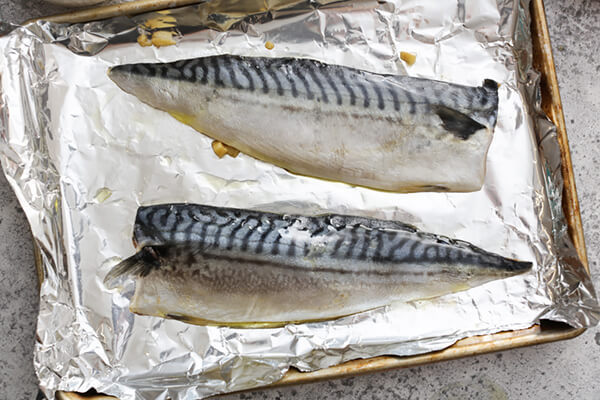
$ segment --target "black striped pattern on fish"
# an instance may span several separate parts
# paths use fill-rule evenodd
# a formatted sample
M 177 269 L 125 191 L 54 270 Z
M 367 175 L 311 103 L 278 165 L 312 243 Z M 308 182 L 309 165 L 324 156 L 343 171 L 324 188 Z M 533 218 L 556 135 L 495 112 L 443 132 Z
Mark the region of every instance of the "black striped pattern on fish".
M 383 75 L 336 65 L 331 65 L 310 59 L 249 57 L 229 55 L 221 55 L 180 61 L 172 63 L 152 63 L 124 65 L 111 68 L 111 73 L 123 72 L 137 75 L 187 81 L 204 85 L 212 85 L 218 88 L 227 88 L 304 99 L 317 103 L 364 108 L 393 115 L 400 113 L 415 114 L 419 110 L 438 114 L 442 120 L 446 129 L 465 141 L 476 131 L 485 127 L 493 128 L 496 122 L 498 102 L 497 83 L 486 79 L 482 87 L 470 87 L 432 80 L 405 76 Z
M 436 264 L 461 264 L 510 271 L 521 271 L 531 267 L 531 263 L 512 260 L 483 250 L 469 243 L 419 231 L 414 227 L 398 222 L 334 214 L 315 216 L 285 215 L 256 211 L 188 204 L 165 204 L 139 208 L 134 228 L 134 240 L 139 248 L 152 247 L 157 249 L 173 246 L 206 253 L 214 249 L 230 252 L 236 256 L 245 254 L 253 258 L 277 257 L 292 258 L 298 257 L 308 260 L 324 257 L 342 261 L 368 261 L 378 264 L 393 264 L 404 263 L 421 265 Z

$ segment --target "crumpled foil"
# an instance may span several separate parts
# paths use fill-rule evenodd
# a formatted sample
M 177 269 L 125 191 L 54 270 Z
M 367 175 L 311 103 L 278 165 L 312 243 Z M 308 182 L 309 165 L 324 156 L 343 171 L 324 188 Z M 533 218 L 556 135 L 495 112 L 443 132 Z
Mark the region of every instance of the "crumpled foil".
M 579 328 L 597 324 L 600 312 L 591 282 L 570 240 L 561 207 L 562 180 L 556 130 L 540 111 L 539 76 L 531 67 L 532 56 L 527 1 L 510 0 L 322 1 L 228 1 L 222 0 L 168 11 L 73 25 L 40 22 L 16 29 L 0 40 L 1 99 L 0 148 L 2 167 L 26 214 L 41 255 L 43 274 L 34 364 L 43 390 L 52 399 L 56 390 L 83 392 L 91 388 L 126 399 L 191 399 L 274 383 L 292 366 L 307 372 L 353 359 L 384 355 L 411 355 L 442 349 L 467 336 L 528 327 L 544 319 L 562 321 Z M 212 152 L 210 139 L 120 90 L 107 76 L 107 69 L 115 64 L 174 60 L 223 53 L 268 56 L 301 56 L 382 73 L 405 74 L 476 86 L 488 77 L 501 83 L 498 121 L 488 158 L 484 189 L 473 193 L 389 193 L 296 175 L 245 155 L 218 159 Z M 135 253 L 131 238 L 137 206 L 166 202 L 185 202 L 293 213 L 336 212 L 404 221 L 423 230 L 465 240 L 492 252 L 534 263 L 533 272 L 436 299 L 398 304 L 328 322 L 292 325 L 275 329 L 238 329 L 196 326 L 173 320 L 134 315 L 128 309 L 130 293 L 108 291 L 102 279 L 118 261 Z M 138 37 L 158 30 L 170 31 L 177 45 L 157 48 L 139 46 Z M 416 53 L 417 62 L 409 67 L 399 58 L 400 51 Z M 264 48 L 267 40 L 276 46 L 271 50 Z

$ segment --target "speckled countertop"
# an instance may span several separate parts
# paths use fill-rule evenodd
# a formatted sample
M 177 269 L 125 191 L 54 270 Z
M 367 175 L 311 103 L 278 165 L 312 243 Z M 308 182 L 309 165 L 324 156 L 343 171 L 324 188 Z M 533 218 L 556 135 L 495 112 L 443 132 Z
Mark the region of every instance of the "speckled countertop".
M 228 400 L 243 399 L 437 399 L 553 399 L 555 398 L 600 400 L 600 328 L 592 328 L 576 339 L 431 365 L 321 383 L 252 392 L 221 397 Z M 600 288 L 600 270 L 598 263 L 600 252 L 600 176 L 598 169 L 600 154 L 600 79 L 600 2 L 596 0 L 546 0 L 546 8 L 576 177 L 589 259 L 596 288 Z M 38 302 L 36 290 L 37 282 L 30 234 L 25 217 L 4 177 L 0 174 L 0 339 L 0 399 L 27 400 L 37 398 L 37 383 L 32 364 L 32 351 Z M 17 23 L 33 17 L 67 11 L 65 7 L 49 6 L 40 0 L 1 0 L 0 5 L 0 21 Z

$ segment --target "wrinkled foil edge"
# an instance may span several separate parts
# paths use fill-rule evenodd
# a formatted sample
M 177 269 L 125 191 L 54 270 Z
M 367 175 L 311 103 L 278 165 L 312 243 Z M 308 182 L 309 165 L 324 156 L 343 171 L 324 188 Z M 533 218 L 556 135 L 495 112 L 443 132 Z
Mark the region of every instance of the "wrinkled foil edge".
M 552 229 L 559 258 L 555 268 L 546 276 L 548 292 L 553 301 L 553 306 L 540 317 L 565 322 L 575 327 L 584 327 L 596 324 L 599 316 L 596 298 L 589 276 L 578 259 L 576 251 L 568 234 L 566 221 L 562 211 L 562 177 L 560 167 L 560 154 L 555 128 L 540 109 L 541 97 L 539 91 L 539 74 L 532 69 L 530 56 L 522 67 L 523 91 L 533 106 L 536 131 L 544 162 L 544 180 L 552 213 Z M 81 327 L 80 338 L 74 341 L 82 343 L 99 343 L 96 332 L 87 328 L 85 315 L 69 308 L 67 304 L 77 304 L 77 297 L 72 288 L 47 287 L 51 283 L 77 271 L 68 271 L 67 263 L 59 256 L 66 254 L 65 245 L 58 239 L 64 234 L 61 210 L 61 188 L 57 169 L 47 160 L 35 160 L 45 167 L 26 170 L 20 167 L 25 164 L 2 140 L 2 166 L 24 209 L 32 226 L 37 245 L 41 248 L 44 273 L 48 278 L 42 283 L 45 296 L 40 303 L 40 315 L 53 313 L 52 308 L 59 304 L 65 305 L 62 323 Z M 60 378 L 60 370 L 45 370 L 43 364 L 36 360 L 39 376 L 44 378 L 49 397 L 53 395 L 51 388 L 84 391 L 93 387 L 106 387 L 104 383 L 94 379 L 94 367 L 80 363 L 76 367 L 86 371 L 87 381 L 71 379 L 66 382 Z M 23 98 L 23 112 L 20 118 L 29 120 L 43 133 L 39 133 L 26 143 L 29 154 L 43 153 L 45 144 L 44 134 L 51 134 L 47 129 L 48 121 L 36 120 L 47 113 L 31 113 L 30 109 L 44 106 L 43 98 Z M 514 32 L 521 35 L 514 38 L 515 51 L 521 50 L 530 55 L 530 41 L 528 2 L 521 2 L 517 20 L 521 27 Z M 34 71 L 41 75 L 45 73 L 28 58 L 19 56 L 1 69 L 8 75 L 19 75 L 19 71 Z M 40 355 L 61 351 L 61 343 L 45 346 L 42 338 L 37 344 L 36 358 Z M 372 354 L 352 353 L 330 360 L 321 366 L 331 365 L 357 357 L 368 357 Z M 458 338 L 432 338 L 430 343 L 435 343 L 434 349 L 450 346 Z M 52 38 L 53 42 L 68 40 L 71 49 L 81 44 L 81 40 L 73 44 L 74 32 L 70 31 L 61 36 Z M 277 364 L 282 374 L 268 377 L 262 384 L 271 383 L 281 378 L 289 364 L 282 362 Z M 18 118 L 13 113 L 10 117 L 3 103 L 1 122 L 3 135 L 10 118 Z M 257 386 L 255 380 L 246 385 L 226 386 L 221 391 L 238 390 Z M 33 53 L 42 52 L 42 41 L 29 38 Z M 36 33 L 46 32 L 50 25 L 41 23 L 27 28 Z M 94 43 L 97 47 L 93 50 L 88 49 L 88 54 L 102 50 L 107 42 L 95 38 Z M 298 361 L 295 365 L 303 370 L 311 370 L 315 367 Z M 103 348 L 86 349 L 102 356 Z M 46 171 L 45 176 L 27 175 L 40 170 Z M 24 32 L 12 38 L 24 39 Z M 244 359 L 237 359 L 232 364 L 244 363 Z M 430 351 L 425 342 L 422 351 Z M 73 367 L 66 364 L 63 372 Z M 23 140 L 27 139 L 27 132 L 23 131 Z M 110 365 L 109 358 L 105 355 L 106 364 Z M 45 88 L 36 88 L 43 94 Z M 21 193 L 30 193 L 29 198 Z
M 561 150 L 559 145 L 557 128 L 542 109 L 541 80 L 541 73 L 534 68 L 533 63 L 532 37 L 530 7 L 530 0 L 520 0 L 518 24 L 514 34 L 514 52 L 522 55 L 519 66 L 521 90 L 523 97 L 528 100 L 524 103 L 529 109 L 534 125 L 543 165 L 543 178 L 552 219 L 551 223 L 555 252 L 558 256 L 553 270 L 548 270 L 544 279 L 548 282 L 547 291 L 554 305 L 539 318 L 567 323 L 575 328 L 595 326 L 600 319 L 597 296 L 590 276 L 580 258 L 569 233 L 567 221 L 563 209 L 563 199 L 564 181 L 562 173 Z

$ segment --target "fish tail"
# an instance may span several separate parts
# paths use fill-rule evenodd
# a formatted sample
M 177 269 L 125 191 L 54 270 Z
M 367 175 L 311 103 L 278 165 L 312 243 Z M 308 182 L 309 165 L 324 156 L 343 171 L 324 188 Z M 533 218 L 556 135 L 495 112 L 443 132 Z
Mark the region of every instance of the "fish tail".
M 106 276 L 103 283 L 110 289 L 113 289 L 119 286 L 119 283 L 124 276 L 145 276 L 150 273 L 150 271 L 160 265 L 157 254 L 152 247 L 148 246 L 143 248 L 132 256 L 122 261 L 113 267 Z
M 533 263 L 528 261 L 522 261 L 511 258 L 504 257 L 499 255 L 478 249 L 471 245 L 473 249 L 477 249 L 476 251 L 480 252 L 478 264 L 488 269 L 491 268 L 505 277 L 509 277 L 521 274 L 530 271 L 533 266 Z
M 499 85 L 495 80 L 491 79 L 485 79 L 482 86 L 487 91 L 491 93 L 496 93 L 497 95 Z
M 513 260 L 511 259 L 507 259 L 504 266 L 506 270 L 516 275 L 530 270 L 532 268 L 533 264 L 530 262 Z
M 490 128 L 494 128 L 496 124 L 497 120 L 498 110 L 498 104 L 499 100 L 498 93 L 499 84 L 495 80 L 489 79 L 485 79 L 481 88 L 485 94 L 484 95 L 487 100 L 488 98 L 488 103 L 492 107 L 486 107 L 482 110 L 478 112 L 480 118 L 484 118 L 480 122 L 486 121 Z

